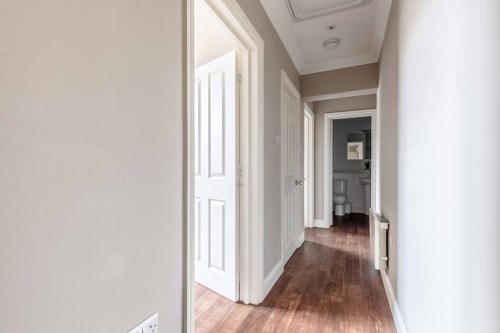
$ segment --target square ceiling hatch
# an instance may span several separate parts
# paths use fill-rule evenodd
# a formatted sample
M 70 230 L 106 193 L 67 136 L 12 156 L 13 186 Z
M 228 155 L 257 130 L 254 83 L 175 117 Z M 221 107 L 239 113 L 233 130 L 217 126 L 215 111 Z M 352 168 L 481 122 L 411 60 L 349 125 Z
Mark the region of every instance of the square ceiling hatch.
M 298 21 L 302 21 L 323 16 L 330 15 L 335 13 L 352 9 L 368 5 L 373 1 L 371 0 L 317 0 L 313 1 L 309 0 L 284 0 L 288 7 L 293 18 Z

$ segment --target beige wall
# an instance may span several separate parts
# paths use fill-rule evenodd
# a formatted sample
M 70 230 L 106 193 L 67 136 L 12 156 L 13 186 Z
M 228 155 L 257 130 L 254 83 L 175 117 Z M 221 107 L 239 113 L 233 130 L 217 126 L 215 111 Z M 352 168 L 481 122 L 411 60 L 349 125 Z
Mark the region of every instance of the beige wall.
M 340 69 L 324 72 L 309 74 L 301 76 L 300 82 L 301 88 L 301 93 L 302 97 L 307 97 L 358 90 L 369 89 L 378 87 L 378 64 L 367 64 L 369 65 L 364 65 Z
M 183 265 L 182 222 L 183 137 L 182 110 L 182 0 L 157 1 L 105 0 L 68 1 L 52 0 L 1 0 L 0 6 L 0 159 L 0 332 L 22 333 L 95 332 L 124 332 L 158 310 L 160 324 L 169 332 L 181 332 L 182 314 L 182 269 Z
M 330 100 L 320 101 L 314 102 L 315 126 L 315 200 L 315 219 L 324 219 L 324 150 L 324 113 L 370 109 L 376 108 L 376 95 L 367 95 L 365 96 L 353 97 Z
M 204 0 L 194 0 L 195 7 L 194 18 L 194 56 L 195 68 L 217 58 L 233 50 L 237 49 L 240 45 L 238 41 L 234 36 L 214 13 Z
M 281 69 L 285 70 L 294 84 L 299 88 L 299 76 L 281 41 L 259 1 L 253 0 L 237 0 L 254 26 L 258 31 L 265 43 L 264 112 L 264 225 L 264 271 L 266 275 L 281 258 L 281 205 L 280 201 L 281 195 L 281 174 L 280 145 L 275 138 L 280 135 L 281 129 L 281 94 L 280 90 L 281 84 Z M 301 125 L 301 134 L 304 127 Z

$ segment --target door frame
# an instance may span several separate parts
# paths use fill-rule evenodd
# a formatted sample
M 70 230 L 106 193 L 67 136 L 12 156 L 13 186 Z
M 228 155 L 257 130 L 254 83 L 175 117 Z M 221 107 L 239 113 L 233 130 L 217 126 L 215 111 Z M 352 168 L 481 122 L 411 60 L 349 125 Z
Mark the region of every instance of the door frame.
M 308 194 L 307 195 L 308 201 L 307 203 L 308 207 L 308 216 L 304 215 L 304 226 L 307 228 L 312 228 L 314 225 L 314 209 L 315 205 L 314 200 L 314 191 L 315 185 L 314 170 L 315 166 L 314 159 L 315 153 L 314 149 L 315 149 L 314 141 L 315 135 L 314 131 L 315 119 L 315 115 L 310 108 L 307 103 L 304 103 L 304 117 L 309 119 L 308 134 L 309 134 L 308 141 L 308 155 L 307 157 L 304 151 L 304 162 L 307 158 L 309 170 L 308 174 L 306 174 L 304 169 L 304 178 L 308 179 L 308 186 L 304 188 L 304 195 Z M 304 143 L 305 141 L 305 133 L 304 135 Z M 304 200 L 304 207 L 306 204 Z
M 245 303 L 258 304 L 262 301 L 264 276 L 263 267 L 263 195 L 264 119 L 263 115 L 264 91 L 264 42 L 236 0 L 205 0 L 208 5 L 245 48 L 242 54 L 240 101 L 240 156 L 241 178 L 239 207 L 240 215 L 240 300 Z M 194 62 L 194 0 L 187 0 L 185 10 L 186 15 L 185 28 L 185 61 L 186 85 L 184 93 L 187 112 L 184 125 L 187 135 L 184 148 L 186 171 L 184 178 L 185 189 L 184 200 L 185 204 L 184 253 L 184 280 L 183 297 L 184 309 L 183 332 L 194 332 L 194 180 L 194 77 L 195 73 Z
M 324 115 L 324 219 L 325 225 L 329 226 L 332 225 L 333 205 L 333 195 L 332 190 L 333 174 L 332 151 L 333 144 L 332 131 L 332 120 L 366 117 L 371 117 L 372 149 L 371 178 L 371 208 L 376 209 L 378 201 L 379 201 L 377 187 L 378 189 L 378 171 L 379 163 L 378 144 L 377 111 L 376 109 L 368 109 L 366 110 L 362 110 L 338 112 L 326 113 Z
M 297 99 L 298 105 L 297 104 L 299 115 L 299 122 L 301 119 L 301 108 L 303 104 L 300 93 L 299 92 L 287 74 L 285 70 L 281 69 L 281 91 L 280 96 L 281 100 L 280 104 L 281 132 L 283 134 L 284 122 L 285 117 L 283 116 L 284 108 L 282 100 L 285 86 L 292 92 Z M 284 146 L 282 140 L 282 136 L 280 133 L 281 155 L 281 163 L 280 170 L 281 180 L 280 178 L 281 186 L 281 211 L 281 265 L 284 266 L 289 258 L 285 258 L 284 247 L 285 244 L 284 231 L 285 216 L 284 211 L 284 193 L 285 188 L 283 180 L 283 176 L 285 173 L 283 158 L 283 152 Z M 304 230 L 296 239 L 295 248 L 299 248 L 302 244 L 304 240 Z M 300 161 L 300 157 L 303 156 L 301 144 L 297 148 L 299 151 L 299 170 L 302 168 Z M 302 130 L 300 121 L 299 123 L 299 142 L 301 137 L 300 133 Z M 301 226 L 303 230 L 304 224 L 302 220 Z M 300 197 L 303 203 L 303 198 L 301 195 Z M 302 172 L 299 171 L 300 175 Z

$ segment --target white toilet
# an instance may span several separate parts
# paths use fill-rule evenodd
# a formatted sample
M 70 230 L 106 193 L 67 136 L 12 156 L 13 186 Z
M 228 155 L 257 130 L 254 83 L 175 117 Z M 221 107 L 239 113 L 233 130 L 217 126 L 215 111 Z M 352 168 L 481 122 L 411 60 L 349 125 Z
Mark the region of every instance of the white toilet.
M 344 179 L 338 179 L 334 180 L 333 188 L 334 192 L 333 199 L 335 211 L 335 215 L 340 216 L 346 215 L 345 214 L 345 204 L 347 200 L 346 191 L 347 185 L 347 181 Z

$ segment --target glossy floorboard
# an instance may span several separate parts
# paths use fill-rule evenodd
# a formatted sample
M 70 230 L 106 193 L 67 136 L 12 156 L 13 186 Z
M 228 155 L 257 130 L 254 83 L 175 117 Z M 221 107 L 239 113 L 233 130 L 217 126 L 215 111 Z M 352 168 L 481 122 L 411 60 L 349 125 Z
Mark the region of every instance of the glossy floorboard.
M 359 214 L 353 214 L 349 219 L 344 218 L 341 225 L 326 229 L 307 229 L 305 233 L 305 243 L 295 253 L 285 267 L 285 271 L 262 304 L 255 306 L 233 303 L 200 285 L 195 285 L 195 318 L 196 332 L 346 332 L 358 333 L 395 332 L 391 314 L 380 275 L 373 267 L 370 257 L 368 222 L 366 216 Z

